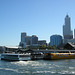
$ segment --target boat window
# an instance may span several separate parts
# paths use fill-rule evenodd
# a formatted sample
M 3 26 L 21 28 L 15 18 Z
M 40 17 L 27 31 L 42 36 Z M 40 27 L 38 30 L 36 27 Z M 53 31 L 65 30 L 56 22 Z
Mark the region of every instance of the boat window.
M 28 57 L 28 55 L 20 55 L 20 57 Z
M 19 56 L 17 55 L 7 55 L 5 56 L 17 57 Z

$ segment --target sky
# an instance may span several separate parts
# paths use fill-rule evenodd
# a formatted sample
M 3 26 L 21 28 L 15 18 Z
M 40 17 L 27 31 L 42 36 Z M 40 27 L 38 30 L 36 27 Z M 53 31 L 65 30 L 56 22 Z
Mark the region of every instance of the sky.
M 62 31 L 63 29 L 62 28 L 64 24 L 64 19 L 67 14 L 68 14 L 71 19 L 71 29 L 74 30 L 75 28 L 75 0 L 0 0 L 0 46 L 18 46 L 20 41 L 21 41 L 21 34 L 22 32 L 26 32 L 28 36 L 37 35 L 38 39 L 41 40 L 46 40 L 48 44 L 50 41 L 50 36 L 55 35 L 53 34 L 57 34 L 63 36 L 63 31 Z

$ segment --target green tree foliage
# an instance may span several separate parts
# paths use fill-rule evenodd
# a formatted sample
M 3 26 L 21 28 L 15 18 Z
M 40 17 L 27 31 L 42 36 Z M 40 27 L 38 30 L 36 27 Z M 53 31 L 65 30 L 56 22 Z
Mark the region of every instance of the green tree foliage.
M 39 46 L 39 49 L 46 49 L 47 48 L 46 45 L 43 45 Z

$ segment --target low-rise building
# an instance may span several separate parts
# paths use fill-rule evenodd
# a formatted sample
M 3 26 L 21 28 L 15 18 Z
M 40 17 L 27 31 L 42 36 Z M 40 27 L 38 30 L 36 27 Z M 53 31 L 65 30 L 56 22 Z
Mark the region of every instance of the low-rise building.
M 46 40 L 39 40 L 38 43 L 40 45 L 47 45 Z
M 68 42 L 68 44 L 67 42 L 64 46 L 64 49 L 70 50 L 74 50 L 75 48 L 75 44 L 73 43 Z

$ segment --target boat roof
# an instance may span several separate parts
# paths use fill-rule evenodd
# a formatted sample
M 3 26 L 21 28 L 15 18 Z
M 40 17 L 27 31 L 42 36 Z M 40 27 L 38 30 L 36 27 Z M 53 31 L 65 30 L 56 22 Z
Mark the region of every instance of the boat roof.
M 9 53 L 3 53 L 0 55 L 28 55 L 26 54 L 21 54 Z

